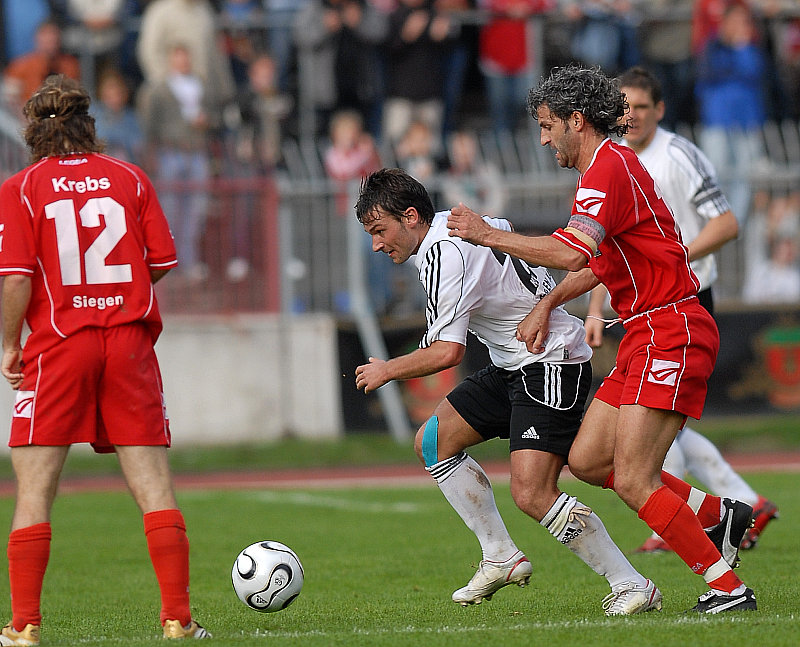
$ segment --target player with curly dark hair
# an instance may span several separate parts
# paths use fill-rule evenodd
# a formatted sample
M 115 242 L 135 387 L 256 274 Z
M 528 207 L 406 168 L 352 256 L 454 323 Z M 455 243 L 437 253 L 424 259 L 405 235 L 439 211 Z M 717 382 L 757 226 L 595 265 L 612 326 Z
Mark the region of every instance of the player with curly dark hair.
M 535 118 L 540 107 L 547 105 L 551 114 L 565 122 L 576 111 L 580 112 L 598 134 L 623 136 L 627 131 L 627 124 L 622 118 L 629 107 L 624 95 L 620 92 L 618 82 L 602 74 L 598 68 L 589 69 L 574 65 L 555 70 L 535 88 L 530 91 L 527 101 L 528 112 Z
M 559 165 L 580 171 L 574 203 L 567 225 L 548 236 L 527 236 L 491 228 L 482 218 L 463 205 L 453 208 L 448 223 L 451 234 L 520 258 L 528 263 L 569 270 L 565 279 L 536 305 L 517 329 L 517 336 L 534 353 L 542 353 L 548 342 L 550 311 L 603 283 L 626 330 L 614 368 L 600 386 L 585 415 L 568 460 L 571 471 L 585 482 L 612 488 L 710 587 L 692 611 L 710 613 L 757 608 L 754 593 L 733 573 L 739 546 L 751 522 L 752 506 L 706 494 L 662 470 L 665 455 L 688 416 L 700 418 L 719 346 L 719 334 L 714 320 L 696 297 L 700 283 L 690 267 L 688 254 L 670 210 L 633 150 L 610 141 L 609 134 L 625 132 L 617 122 L 625 113 L 626 101 L 617 84 L 598 70 L 571 66 L 555 70 L 530 92 L 528 104 L 541 129 L 540 144 L 554 148 Z

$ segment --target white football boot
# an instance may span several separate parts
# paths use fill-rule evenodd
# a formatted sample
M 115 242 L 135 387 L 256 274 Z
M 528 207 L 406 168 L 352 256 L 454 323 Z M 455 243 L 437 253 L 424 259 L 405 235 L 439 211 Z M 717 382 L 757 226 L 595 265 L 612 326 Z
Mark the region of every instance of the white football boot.
M 601 603 L 606 616 L 623 615 L 631 615 L 652 610 L 662 610 L 662 595 L 658 588 L 648 579 L 643 587 L 631 582 L 624 583 L 605 597 Z
M 521 551 L 517 552 L 504 562 L 494 562 L 486 560 L 482 560 L 476 573 L 466 586 L 455 591 L 452 596 L 453 601 L 464 606 L 481 603 L 483 599 L 490 600 L 495 592 L 506 585 L 515 584 L 521 587 L 528 585 L 532 572 L 532 567 L 528 559 Z

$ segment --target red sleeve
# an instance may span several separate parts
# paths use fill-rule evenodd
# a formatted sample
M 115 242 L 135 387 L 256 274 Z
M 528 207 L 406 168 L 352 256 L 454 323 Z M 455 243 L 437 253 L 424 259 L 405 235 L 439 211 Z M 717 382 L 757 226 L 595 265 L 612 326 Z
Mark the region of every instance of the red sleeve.
M 165 269 L 174 267 L 178 265 L 174 241 L 168 223 L 159 202 L 154 188 L 148 177 L 143 173 L 139 173 L 139 179 L 142 187 L 141 204 L 141 221 L 144 241 L 147 252 L 146 262 L 151 269 Z
M 0 275 L 13 274 L 33 275 L 36 265 L 36 247 L 32 219 L 19 195 L 19 183 L 13 178 L 4 183 L 0 189 Z

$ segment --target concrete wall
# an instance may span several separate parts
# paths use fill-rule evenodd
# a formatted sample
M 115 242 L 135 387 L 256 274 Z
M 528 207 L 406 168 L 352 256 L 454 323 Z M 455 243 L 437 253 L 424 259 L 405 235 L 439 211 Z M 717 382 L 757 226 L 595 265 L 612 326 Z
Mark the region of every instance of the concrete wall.
M 289 435 L 304 438 L 335 438 L 343 432 L 336 327 L 333 318 L 325 315 L 283 316 L 277 315 L 237 315 L 226 317 L 164 317 L 164 330 L 156 346 L 164 381 L 166 403 L 175 447 L 275 440 Z M 0 428 L 7 430 L 15 394 L 4 382 L 0 386 Z M 8 451 L 6 431 L 0 444 L 0 451 Z

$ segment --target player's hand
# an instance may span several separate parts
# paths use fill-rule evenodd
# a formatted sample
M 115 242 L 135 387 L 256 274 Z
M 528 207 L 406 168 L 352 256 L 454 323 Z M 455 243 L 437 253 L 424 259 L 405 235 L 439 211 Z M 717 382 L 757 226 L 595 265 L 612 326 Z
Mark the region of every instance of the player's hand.
M 385 368 L 386 361 L 370 357 L 369 364 L 361 365 L 356 368 L 355 377 L 356 387 L 360 390 L 364 390 L 365 394 L 372 392 L 390 381 L 386 375 Z
M 529 352 L 536 354 L 544 353 L 546 339 L 549 333 L 549 323 L 550 309 L 540 302 L 534 308 L 517 327 L 516 338 L 520 341 L 524 342 Z
M 452 208 L 448 217 L 447 224 L 450 236 L 457 236 L 469 242 L 480 245 L 484 245 L 488 234 L 492 232 L 492 227 L 480 216 L 462 203 L 457 206 Z
M 23 375 L 21 371 L 22 367 L 22 349 L 9 349 L 3 351 L 2 362 L 0 366 L 0 370 L 11 386 L 12 389 L 19 390 L 23 380 Z
M 593 348 L 599 348 L 602 344 L 605 324 L 602 320 L 592 317 L 587 317 L 584 324 L 586 332 L 585 340 L 588 345 Z

